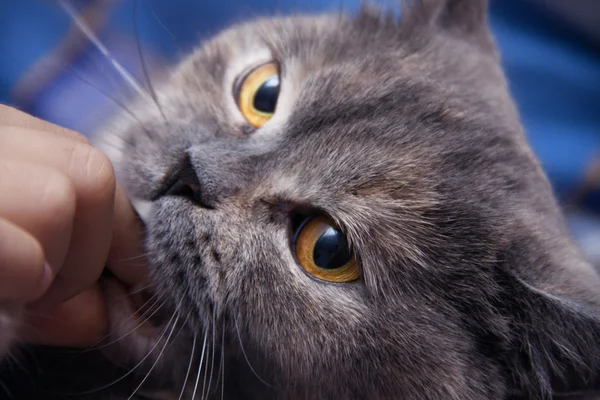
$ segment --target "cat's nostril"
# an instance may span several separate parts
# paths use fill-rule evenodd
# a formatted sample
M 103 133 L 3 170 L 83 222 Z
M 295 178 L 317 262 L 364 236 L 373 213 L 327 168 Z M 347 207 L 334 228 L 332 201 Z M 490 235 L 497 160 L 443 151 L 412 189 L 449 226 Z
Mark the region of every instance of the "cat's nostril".
M 194 201 L 195 202 L 199 202 L 201 199 L 200 193 L 201 189 L 199 184 L 195 182 L 189 180 L 185 178 L 181 178 L 176 180 L 172 185 L 165 193 L 166 196 L 175 196 L 184 197 Z
M 202 186 L 194 169 L 190 162 L 186 159 L 185 161 L 175 173 L 172 180 L 168 182 L 162 196 L 176 196 L 185 198 L 191 200 L 196 204 L 207 208 L 211 208 L 206 203 L 203 198 Z

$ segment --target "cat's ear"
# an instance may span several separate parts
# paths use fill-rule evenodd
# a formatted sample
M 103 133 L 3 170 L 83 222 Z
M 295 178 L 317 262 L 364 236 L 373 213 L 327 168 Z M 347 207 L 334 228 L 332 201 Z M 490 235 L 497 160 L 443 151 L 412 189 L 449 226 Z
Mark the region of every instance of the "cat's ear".
M 427 15 L 430 22 L 444 29 L 460 33 L 468 34 L 479 33 L 487 28 L 488 0 L 421 0 L 420 3 Z
M 580 294 L 577 297 L 559 293 L 550 286 L 543 288 L 537 287 L 520 279 L 513 278 L 509 297 L 502 306 L 509 307 L 508 314 L 512 316 L 511 327 L 508 341 L 509 345 L 507 370 L 511 371 L 513 381 L 525 391 L 533 389 L 538 396 L 542 393 L 549 394 L 553 392 L 571 392 L 600 387 L 600 308 L 592 302 L 582 300 Z

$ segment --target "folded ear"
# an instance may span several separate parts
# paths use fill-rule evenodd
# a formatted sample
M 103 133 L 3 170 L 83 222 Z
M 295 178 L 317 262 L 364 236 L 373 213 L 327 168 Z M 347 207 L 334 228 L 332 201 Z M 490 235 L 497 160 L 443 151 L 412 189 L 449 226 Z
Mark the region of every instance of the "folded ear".
M 488 0 L 421 0 L 422 6 L 428 14 L 430 21 L 444 29 L 465 33 L 473 33 L 486 28 L 487 20 Z
M 448 35 L 457 37 L 481 45 L 488 51 L 494 51 L 495 47 L 487 25 L 488 0 L 399 0 L 401 26 L 405 32 L 411 32 L 415 29 L 431 29 L 443 32 Z
M 567 297 L 563 294 L 552 293 L 549 289 L 539 289 L 519 278 L 511 277 L 512 292 L 505 306 L 510 308 L 511 322 L 510 349 L 507 353 L 507 368 L 520 393 L 526 393 L 526 398 L 535 399 L 553 398 L 553 393 L 566 393 L 599 389 L 600 365 L 600 309 L 592 302 L 585 302 Z

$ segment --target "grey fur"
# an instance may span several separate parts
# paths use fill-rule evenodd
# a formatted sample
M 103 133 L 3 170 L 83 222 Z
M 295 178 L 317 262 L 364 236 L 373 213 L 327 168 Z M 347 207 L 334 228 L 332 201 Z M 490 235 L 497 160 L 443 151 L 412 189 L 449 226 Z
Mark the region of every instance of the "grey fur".
M 155 287 L 187 321 L 187 328 L 202 338 L 205 329 L 216 329 L 215 356 L 219 363 L 222 327 L 225 340 L 225 398 L 230 399 L 550 399 L 554 393 L 592 389 L 600 357 L 600 279 L 570 238 L 548 182 L 526 141 L 485 19 L 487 2 L 480 0 L 403 2 L 400 21 L 367 6 L 355 17 L 336 15 L 267 19 L 236 26 L 198 48 L 156 87 L 162 112 L 142 99 L 132 105 L 137 121 L 124 115 L 101 135 L 123 185 L 142 212 L 148 231 L 147 248 Z M 347 233 L 361 264 L 362 276 L 357 283 L 329 284 L 309 278 L 294 261 L 289 244 L 290 210 L 315 209 L 332 216 Z M 237 63 L 265 51 L 282 66 L 282 95 L 275 118 L 256 131 L 243 122 L 233 103 L 231 89 Z M 167 355 L 167 367 L 154 371 L 177 396 L 189 361 L 190 337 L 185 335 Z M 185 167 L 194 170 L 201 191 L 198 201 L 164 194 L 172 175 Z M 212 395 L 219 399 L 220 388 L 213 385 Z

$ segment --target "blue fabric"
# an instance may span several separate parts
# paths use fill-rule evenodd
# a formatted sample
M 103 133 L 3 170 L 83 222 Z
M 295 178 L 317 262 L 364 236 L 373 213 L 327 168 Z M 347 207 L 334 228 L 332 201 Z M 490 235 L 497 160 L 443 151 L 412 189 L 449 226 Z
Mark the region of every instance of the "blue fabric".
M 511 90 L 516 99 L 531 143 L 557 190 L 563 193 L 574 189 L 594 159 L 600 155 L 600 51 L 594 49 L 581 38 L 569 32 L 568 28 L 523 1 L 504 0 L 492 3 L 491 24 L 503 57 L 505 70 L 509 79 Z

